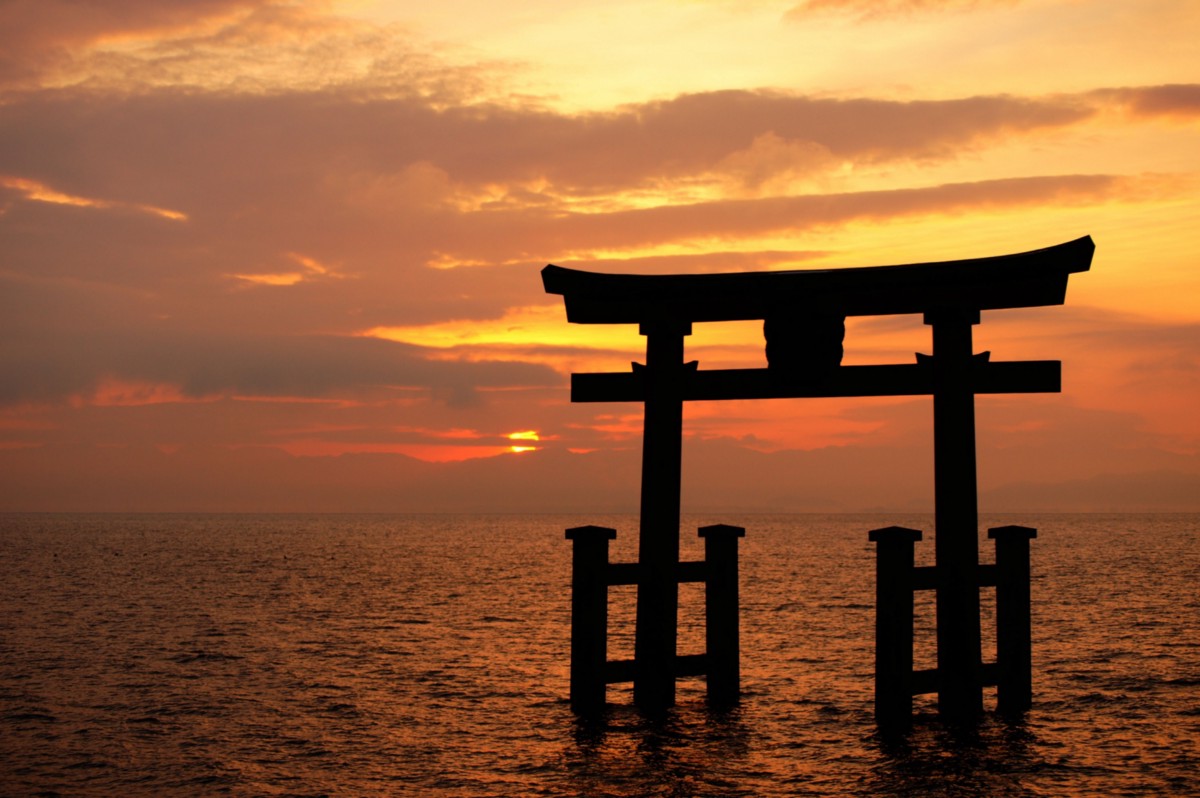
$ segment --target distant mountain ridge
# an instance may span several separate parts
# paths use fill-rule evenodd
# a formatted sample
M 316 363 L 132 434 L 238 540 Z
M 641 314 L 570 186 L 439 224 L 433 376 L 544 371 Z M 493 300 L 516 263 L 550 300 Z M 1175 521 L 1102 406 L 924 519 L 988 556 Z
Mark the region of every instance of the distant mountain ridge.
M 0 450 L 0 511 L 297 512 L 636 512 L 639 503 L 640 445 L 580 454 L 554 449 L 447 463 L 430 463 L 402 455 L 376 453 L 301 458 L 272 447 L 185 446 L 168 453 L 153 447 L 127 448 L 117 462 L 104 447 L 64 446 Z M 843 446 L 810 450 L 756 451 L 732 439 L 685 441 L 682 509 L 693 512 L 925 512 L 933 509 L 932 454 L 912 447 Z M 1143 469 L 1062 479 L 997 480 L 991 485 L 983 465 L 993 453 L 981 450 L 980 512 L 1060 511 L 1071 512 L 1200 512 L 1200 463 L 1196 457 L 1180 456 L 1174 462 L 1185 468 Z

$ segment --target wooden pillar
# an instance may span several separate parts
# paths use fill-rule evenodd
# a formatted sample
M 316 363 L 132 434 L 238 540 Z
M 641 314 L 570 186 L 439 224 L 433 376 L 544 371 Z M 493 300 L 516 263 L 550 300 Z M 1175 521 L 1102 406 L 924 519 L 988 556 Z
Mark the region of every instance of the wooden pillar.
M 572 710 L 578 713 L 593 713 L 603 710 L 606 700 L 607 628 L 607 575 L 609 542 L 617 537 L 614 529 L 596 526 L 583 526 L 566 530 L 566 538 L 573 541 L 571 623 L 570 702 Z
M 740 699 L 740 657 L 738 540 L 746 535 L 744 528 L 722 524 L 700 527 L 698 534 L 705 542 L 705 565 L 706 571 L 705 592 L 707 695 L 709 703 L 716 706 L 730 706 Z
M 968 720 L 982 713 L 980 608 L 978 578 L 978 526 L 974 395 L 972 381 L 973 359 L 972 325 L 979 323 L 979 311 L 955 309 L 924 314 L 926 324 L 932 325 L 934 375 L 935 527 L 938 705 L 940 714 L 952 720 Z
M 914 543 L 922 539 L 922 531 L 895 526 L 869 531 L 869 540 L 877 544 L 876 557 L 875 712 L 877 722 L 881 729 L 888 730 L 907 727 L 911 720 L 913 686 L 914 612 Z
M 675 704 L 675 662 L 677 635 L 678 580 L 683 388 L 683 338 L 691 333 L 690 322 L 642 324 L 639 331 L 647 337 L 646 368 L 642 371 L 645 387 L 643 450 L 639 544 L 640 578 L 637 591 L 634 680 L 634 702 L 643 710 L 655 712 Z
M 988 530 L 988 537 L 995 540 L 996 554 L 997 689 L 998 695 L 998 710 L 1003 713 L 1019 714 L 1029 709 L 1032 703 L 1032 663 L 1030 579 L 1030 540 L 1038 535 L 1036 529 L 1019 526 L 1004 526 Z

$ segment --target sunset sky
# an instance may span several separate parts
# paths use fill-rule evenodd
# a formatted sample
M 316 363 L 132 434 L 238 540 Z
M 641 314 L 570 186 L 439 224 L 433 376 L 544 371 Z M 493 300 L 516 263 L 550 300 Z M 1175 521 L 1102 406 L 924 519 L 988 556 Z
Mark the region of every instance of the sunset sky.
M 648 273 L 824 268 L 978 257 L 1035 249 L 1091 234 L 1097 246 L 1091 272 L 1072 276 L 1065 307 L 984 312 L 975 345 L 998 359 L 1062 359 L 1064 392 L 978 399 L 981 510 L 1200 510 L 1200 2 L 1185 0 L 878 0 L 526 2 L 341 0 L 0 0 L 0 510 L 290 511 L 636 510 L 641 405 L 569 403 L 569 373 L 626 369 L 645 352 L 636 327 L 567 325 L 560 297 L 544 294 L 538 271 L 547 263 L 611 272 Z M 821 511 L 930 508 L 932 500 L 931 402 L 926 398 L 697 403 L 685 409 L 684 509 Z M 904 363 L 931 349 L 920 317 L 851 319 L 846 363 Z M 697 325 L 686 352 L 704 368 L 765 365 L 760 324 Z

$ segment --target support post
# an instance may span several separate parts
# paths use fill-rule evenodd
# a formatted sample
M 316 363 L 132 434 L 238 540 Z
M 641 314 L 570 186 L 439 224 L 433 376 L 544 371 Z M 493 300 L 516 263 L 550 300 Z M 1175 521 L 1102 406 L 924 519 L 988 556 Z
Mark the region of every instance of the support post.
M 746 535 L 744 528 L 722 524 L 699 527 L 698 534 L 705 542 L 705 566 L 706 570 L 705 603 L 707 682 L 707 696 L 711 706 L 728 706 L 737 703 L 740 697 L 740 660 L 738 540 Z
M 1004 526 L 990 529 L 987 536 L 995 541 L 996 553 L 997 688 L 998 697 L 997 709 L 1004 714 L 1020 714 L 1029 709 L 1032 703 L 1032 663 L 1030 577 L 1030 540 L 1037 536 L 1036 529 L 1019 526 Z
M 616 530 L 591 525 L 568 529 L 565 537 L 573 542 L 571 618 L 570 699 L 572 711 L 583 714 L 598 712 L 604 708 L 606 700 L 607 626 L 607 577 L 609 541 L 616 538 Z
M 978 527 L 972 328 L 979 320 L 979 311 L 953 309 L 925 314 L 925 323 L 932 326 L 934 379 L 935 528 L 938 707 L 942 717 L 955 721 L 972 720 L 981 714 L 983 708 L 979 587 L 978 582 Z
M 907 727 L 910 723 L 913 691 L 914 603 L 914 543 L 922 539 L 922 531 L 896 526 L 869 531 L 869 540 L 877 544 L 876 557 L 875 713 L 880 729 L 891 730 Z
M 637 590 L 635 649 L 634 701 L 642 710 L 655 713 L 675 704 L 675 665 L 677 630 L 682 418 L 684 380 L 683 339 L 692 332 L 690 322 L 662 322 L 642 324 L 639 331 L 647 338 L 646 367 L 643 372 L 645 383 L 644 426 L 639 542 L 639 563 L 641 574 Z

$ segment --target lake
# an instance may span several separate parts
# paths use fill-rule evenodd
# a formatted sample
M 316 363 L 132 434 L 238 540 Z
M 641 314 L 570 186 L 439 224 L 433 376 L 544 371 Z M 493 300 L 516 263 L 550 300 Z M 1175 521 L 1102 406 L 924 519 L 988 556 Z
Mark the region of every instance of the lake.
M 155 795 L 706 796 L 929 796 L 1200 795 L 1200 515 L 996 515 L 981 521 L 981 560 L 993 558 L 987 526 L 1032 525 L 1034 706 L 1021 723 L 988 714 L 976 728 L 956 730 L 939 724 L 930 698 L 917 698 L 913 731 L 899 741 L 878 738 L 872 712 L 874 550 L 866 532 L 894 524 L 926 530 L 917 563 L 931 563 L 933 519 L 923 515 L 704 515 L 683 518 L 684 559 L 702 559 L 696 527 L 723 522 L 747 528 L 741 547 L 742 703 L 730 712 L 709 712 L 702 680 L 681 681 L 678 706 L 665 718 L 647 719 L 631 708 L 628 686 L 609 687 L 610 710 L 600 722 L 577 721 L 568 708 L 570 546 L 563 530 L 587 523 L 617 528 L 613 561 L 635 559 L 635 516 L 263 515 L 30 515 L 0 515 L 0 794 L 49 796 Z M 611 658 L 632 655 L 633 587 L 610 591 Z M 702 651 L 702 586 L 681 585 L 681 654 Z M 917 667 L 933 666 L 932 596 L 921 592 L 917 605 Z M 994 633 L 985 624 L 984 659 L 993 657 Z

